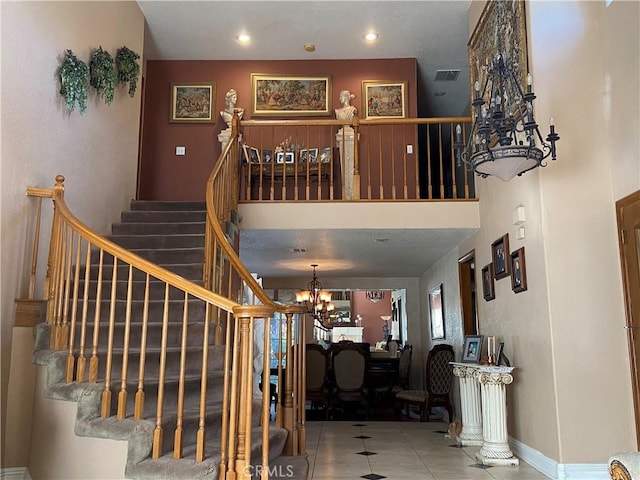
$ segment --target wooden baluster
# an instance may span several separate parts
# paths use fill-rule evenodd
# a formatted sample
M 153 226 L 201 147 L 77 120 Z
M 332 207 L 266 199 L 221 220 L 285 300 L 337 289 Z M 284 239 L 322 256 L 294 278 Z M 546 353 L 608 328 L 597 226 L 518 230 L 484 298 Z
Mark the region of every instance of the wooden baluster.
M 431 124 L 426 124 L 427 139 L 426 143 L 427 147 L 427 158 L 426 173 L 428 193 L 428 199 L 433 199 L 432 177 L 431 164 L 432 161 L 431 156 Z
M 205 443 L 205 436 L 207 391 L 208 371 L 209 335 L 209 321 L 208 321 L 211 304 L 206 303 L 205 312 L 205 320 L 203 326 L 203 343 L 202 347 L 203 351 L 201 371 L 200 403 L 199 408 L 199 425 L 196 437 L 196 462 L 199 463 L 203 461 L 205 457 L 204 447 Z M 227 400 L 226 396 L 228 392 L 224 388 L 223 395 L 223 411 L 225 413 L 224 405 Z M 222 419 L 223 424 L 226 416 L 223 412 Z M 225 382 L 227 377 L 227 371 L 225 368 Z M 225 349 L 225 361 L 228 352 Z
M 143 308 L 143 314 L 140 348 L 138 382 L 134 408 L 134 420 L 139 420 L 144 418 L 144 404 L 145 400 L 144 383 L 146 356 L 146 348 L 148 332 L 149 309 L 150 283 L 150 278 L 149 274 L 146 274 Z
M 188 311 L 188 293 L 185 291 L 183 306 L 183 317 L 179 374 L 178 396 L 176 429 L 174 435 L 174 459 L 178 459 L 182 458 L 183 440 L 183 427 L 184 405 L 185 376 L 186 370 L 187 343 Z M 203 350 L 203 355 L 205 354 Z
M 450 159 L 450 166 L 452 174 L 452 193 L 451 198 L 454 199 L 460 198 L 457 193 L 456 170 L 456 163 L 454 147 L 455 140 L 454 135 L 455 126 L 450 122 L 449 127 L 450 136 L 449 134 L 450 151 L 449 155 Z
M 126 406 L 128 395 L 127 389 L 129 348 L 130 340 L 131 319 L 133 279 L 133 269 L 132 265 L 129 265 L 128 274 L 126 308 L 123 345 L 123 353 L 121 375 L 121 384 L 118 396 L 117 419 L 124 419 L 126 416 Z
M 86 362 L 85 351 L 86 335 L 88 319 L 88 310 L 90 275 L 90 269 L 91 265 L 90 258 L 91 252 L 90 245 L 87 241 L 86 251 L 83 298 L 83 308 L 81 324 L 81 331 L 79 343 L 79 354 L 77 363 L 76 380 L 79 383 L 84 382 L 84 377 L 86 369 Z M 95 308 L 98 308 L 97 303 Z
M 354 130 L 354 160 L 353 183 L 353 200 L 360 200 L 361 196 L 360 189 L 361 180 L 360 175 L 360 169 L 359 154 L 360 120 L 357 115 L 352 118 L 352 127 Z
M 293 357 L 289 361 L 289 366 L 293 371 L 292 378 L 293 376 L 292 395 L 292 411 L 293 415 L 292 424 L 292 430 L 289 435 L 292 435 L 292 456 L 298 456 L 298 413 L 299 407 L 298 384 L 298 374 L 299 370 L 298 359 L 299 346 L 297 337 L 298 333 L 298 329 L 294 322 L 293 327 L 293 334 L 292 343 L 293 341 L 292 353 Z
M 59 309 L 61 312 L 61 325 L 60 329 L 58 349 L 62 350 L 68 348 L 69 326 L 69 308 L 70 298 L 71 280 L 72 252 L 73 248 L 72 241 L 69 241 L 69 237 L 73 235 L 71 229 L 67 227 L 65 231 L 63 243 L 63 258 L 66 258 L 66 264 L 63 270 L 61 280 L 64 285 L 64 289 L 61 288 L 61 297 Z
M 405 149 L 403 153 L 404 160 L 403 163 L 403 200 L 409 200 L 408 187 L 408 161 L 407 154 Z M 406 133 L 407 126 L 403 126 L 403 146 L 408 144 Z M 414 157 L 418 158 L 417 145 L 414 145 Z M 417 128 L 413 127 L 414 138 L 417 138 Z M 415 171 L 416 178 L 419 176 L 417 168 Z
M 81 250 L 80 252 L 81 240 L 79 235 L 72 238 L 72 247 L 75 242 L 73 238 L 77 238 L 75 262 L 74 272 L 72 305 L 71 322 L 69 333 L 69 341 L 65 380 L 67 384 L 73 382 L 73 378 L 75 363 L 75 355 L 74 351 L 75 335 L 77 324 L 77 313 L 79 286 L 80 266 Z
M 283 426 L 289 433 L 284 448 L 285 455 L 291 455 L 293 450 L 292 445 L 292 434 L 294 426 L 293 419 L 293 404 L 292 400 L 293 382 L 293 373 L 295 367 L 292 363 L 292 316 L 293 312 L 290 310 L 285 311 L 286 319 L 286 333 L 285 338 L 286 350 L 285 359 L 286 357 L 285 385 L 283 399 L 283 417 L 284 421 Z
M 158 386 L 157 403 L 155 428 L 153 435 L 152 458 L 157 460 L 162 454 L 163 429 L 162 425 L 166 367 L 167 346 L 169 315 L 169 283 L 165 284 L 165 290 L 163 311 L 162 330 L 161 346 L 159 370 L 158 381 Z
M 262 459 L 261 480 L 269 480 L 269 437 L 270 415 L 271 396 L 270 367 L 270 335 L 271 331 L 270 324 L 270 318 L 264 318 L 263 356 L 262 389 Z
M 113 268 L 111 284 L 110 311 L 109 318 L 108 339 L 107 354 L 105 372 L 105 386 L 102 395 L 102 400 L 101 417 L 105 418 L 111 416 L 111 376 L 113 353 L 113 347 L 115 324 L 116 296 L 117 290 L 117 270 L 118 262 L 117 257 L 114 256 L 113 261 Z
M 438 148 L 439 154 L 440 188 L 440 199 L 445 198 L 444 181 L 444 172 L 443 155 L 442 132 L 442 124 L 438 123 Z
M 225 354 L 224 382 L 221 437 L 221 450 L 220 473 L 219 480 L 235 480 L 236 476 L 236 439 L 238 424 L 238 382 L 240 366 L 240 321 L 234 318 L 234 332 L 233 337 L 227 335 Z M 229 331 L 231 318 L 228 318 L 227 325 L 227 331 Z M 231 342 L 233 338 L 233 348 L 230 348 Z M 231 352 L 233 352 L 233 358 L 231 363 Z
M 394 201 L 397 199 L 396 188 L 396 166 L 395 134 L 396 130 L 395 125 L 391 125 L 391 133 L 392 131 L 391 140 L 391 183 L 392 187 L 391 197 Z
M 94 326 L 93 335 L 92 354 L 89 363 L 89 382 L 93 383 L 97 382 L 98 372 L 98 350 L 99 330 L 101 307 L 102 283 L 104 251 L 100 248 L 96 296 L 95 305 Z M 91 248 L 90 243 L 86 248 Z
M 416 145 L 416 149 L 414 151 L 414 155 L 415 189 L 415 199 L 421 199 L 420 176 L 420 171 L 418 150 Z M 420 126 L 416 126 L 414 130 L 416 134 L 416 138 L 420 138 L 419 131 Z M 426 147 L 427 153 L 429 150 L 428 141 Z M 426 128 L 428 132 L 428 125 L 427 123 Z M 427 165 L 426 169 L 428 169 L 428 161 Z
M 300 425 L 298 431 L 299 456 L 306 456 L 306 403 L 306 314 L 298 314 L 298 320 L 300 333 L 299 337 L 300 351 L 300 361 L 298 366 L 299 386 Z

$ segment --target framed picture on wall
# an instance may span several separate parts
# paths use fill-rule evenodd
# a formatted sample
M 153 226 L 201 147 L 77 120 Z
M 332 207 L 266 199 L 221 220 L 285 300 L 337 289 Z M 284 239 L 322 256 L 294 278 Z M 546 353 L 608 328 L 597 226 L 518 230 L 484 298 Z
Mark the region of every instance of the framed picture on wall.
M 429 292 L 428 299 L 429 297 L 429 307 L 431 330 L 431 339 L 433 340 L 445 338 L 445 334 L 444 315 L 443 306 L 442 283 Z
M 511 265 L 506 256 L 507 252 L 509 252 L 509 242 L 508 233 L 493 242 L 492 245 L 492 259 L 494 270 L 494 278 L 497 279 L 503 278 L 509 276 L 511 271 Z
M 517 293 L 527 290 L 526 266 L 525 261 L 525 252 L 524 247 L 522 247 L 511 253 L 510 257 L 511 269 L 511 278 L 512 290 Z
M 481 269 L 483 292 L 483 297 L 485 301 L 489 301 L 495 299 L 495 287 L 493 266 L 492 262 Z
M 218 119 L 214 116 L 215 108 L 216 85 L 213 81 L 209 83 L 197 83 L 171 84 L 171 100 L 170 119 L 170 123 L 214 123 Z
M 362 81 L 362 88 L 363 110 L 365 119 L 378 118 L 407 118 L 407 82 L 403 81 Z
M 330 108 L 331 88 L 331 76 L 279 75 L 251 74 L 252 88 L 252 116 L 330 116 L 332 112 Z

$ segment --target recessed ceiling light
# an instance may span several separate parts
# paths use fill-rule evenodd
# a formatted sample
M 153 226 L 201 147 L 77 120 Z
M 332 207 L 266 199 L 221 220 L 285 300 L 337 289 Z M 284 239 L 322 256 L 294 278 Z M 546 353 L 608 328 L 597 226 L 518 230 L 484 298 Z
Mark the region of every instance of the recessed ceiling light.
M 372 42 L 378 39 L 378 34 L 374 32 L 370 32 L 365 35 L 365 40 L 369 42 Z
M 373 239 L 377 242 L 385 242 L 389 241 L 389 238 L 375 238 L 377 239 Z
M 250 36 L 246 34 L 241 34 L 239 35 L 238 35 L 237 39 L 240 43 L 245 44 L 249 42 L 250 40 Z

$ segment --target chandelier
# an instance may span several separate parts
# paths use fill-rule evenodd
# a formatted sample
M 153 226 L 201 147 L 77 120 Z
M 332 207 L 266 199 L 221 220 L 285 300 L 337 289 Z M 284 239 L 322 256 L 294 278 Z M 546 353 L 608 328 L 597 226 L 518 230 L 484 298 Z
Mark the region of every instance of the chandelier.
M 477 80 L 474 86 L 474 98 L 472 104 L 475 116 L 467 143 L 463 146 L 461 125 L 456 125 L 454 146 L 456 153 L 458 167 L 464 163 L 481 177 L 494 176 L 507 181 L 537 167 L 546 167 L 545 159 L 551 156 L 552 160 L 556 160 L 556 143 L 560 138 L 555 129 L 552 117 L 550 121 L 550 132 L 544 140 L 538 128 L 533 111 L 533 101 L 536 97 L 532 90 L 532 76 L 528 73 L 526 93 L 513 70 L 514 65 L 503 51 L 499 30 L 497 34 L 497 53 L 490 64 L 483 67 L 487 74 L 482 90 Z M 498 9 L 502 2 L 498 1 Z
M 301 291 L 296 293 L 296 301 L 302 304 L 307 308 L 307 312 L 313 315 L 313 318 L 318 321 L 321 325 L 325 326 L 329 319 L 330 313 L 334 310 L 335 306 L 331 301 L 331 293 L 327 291 L 323 290 L 323 286 L 317 277 L 316 270 L 317 264 L 312 264 L 313 272 L 312 280 L 307 284 L 307 290 Z

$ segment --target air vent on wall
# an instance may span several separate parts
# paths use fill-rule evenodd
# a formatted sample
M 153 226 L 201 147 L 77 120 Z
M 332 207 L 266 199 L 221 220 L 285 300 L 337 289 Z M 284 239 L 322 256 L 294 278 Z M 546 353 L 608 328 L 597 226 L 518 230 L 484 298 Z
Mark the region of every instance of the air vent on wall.
M 460 73 L 460 70 L 437 70 L 433 81 L 456 81 Z

